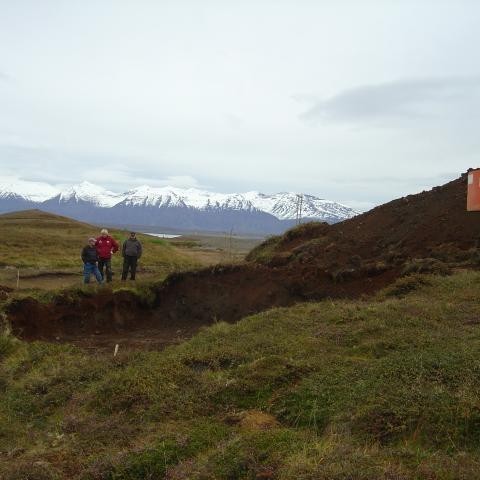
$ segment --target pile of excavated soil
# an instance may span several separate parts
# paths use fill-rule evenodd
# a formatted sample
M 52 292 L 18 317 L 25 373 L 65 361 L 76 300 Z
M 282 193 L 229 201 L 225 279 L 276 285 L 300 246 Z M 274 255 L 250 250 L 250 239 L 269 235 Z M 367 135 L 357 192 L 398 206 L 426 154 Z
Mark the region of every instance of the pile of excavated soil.
M 375 292 L 400 276 L 411 271 L 447 273 L 451 267 L 475 268 L 479 263 L 477 244 L 480 233 L 480 212 L 466 212 L 467 177 L 463 175 L 458 179 L 429 191 L 395 200 L 349 220 L 332 226 L 319 223 L 301 225 L 282 236 L 273 238 L 253 250 L 245 263 L 232 266 L 217 266 L 198 271 L 171 275 L 164 283 L 152 288 L 152 297 L 147 305 L 133 293 L 123 292 L 113 293 L 107 289 L 95 296 L 71 299 L 65 296 L 49 304 L 43 304 L 31 298 L 12 302 L 7 313 L 14 333 L 26 339 L 38 339 L 95 342 L 95 338 L 105 339 L 105 335 L 125 339 L 125 332 L 158 332 L 164 345 L 171 338 L 178 338 L 178 331 L 190 335 L 200 327 L 220 320 L 233 322 L 247 315 L 276 306 L 287 306 L 299 301 L 316 300 L 328 297 L 354 297 Z
M 424 257 L 436 254 L 447 246 L 457 250 L 467 250 L 475 246 L 480 236 L 480 212 L 466 212 L 467 179 L 465 174 L 441 187 L 436 187 L 429 191 L 401 198 L 375 208 L 364 214 L 347 221 L 330 226 L 323 224 L 311 230 L 305 229 L 305 236 L 299 235 L 290 242 L 283 242 L 284 250 L 289 250 L 309 240 L 323 238 L 332 242 L 327 251 L 331 249 L 336 255 L 340 255 L 338 262 L 346 262 L 351 255 L 359 255 L 365 259 L 384 257 L 386 251 L 393 251 L 404 258 Z
M 404 271 L 411 264 L 430 266 L 434 270 L 440 263 L 473 266 L 478 263 L 477 244 L 480 237 L 480 212 L 466 212 L 467 177 L 463 174 L 460 178 L 430 191 L 408 196 L 385 204 L 347 221 L 330 226 L 326 224 L 308 224 L 288 232 L 270 247 L 270 255 L 265 256 L 263 251 L 268 245 L 259 246 L 246 258 L 274 267 L 299 268 L 307 273 L 314 268 L 322 269 L 335 282 L 358 278 L 367 279 L 390 270 Z

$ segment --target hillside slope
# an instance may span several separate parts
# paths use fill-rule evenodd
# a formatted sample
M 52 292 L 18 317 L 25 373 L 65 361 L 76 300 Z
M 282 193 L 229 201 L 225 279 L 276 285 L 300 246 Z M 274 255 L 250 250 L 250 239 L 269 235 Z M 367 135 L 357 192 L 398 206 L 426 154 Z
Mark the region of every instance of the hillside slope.
M 358 279 L 368 283 L 374 281 L 375 277 L 390 276 L 406 270 L 449 269 L 445 264 L 470 266 L 478 264 L 477 244 L 480 237 L 480 212 L 466 212 L 466 174 L 460 178 L 429 191 L 395 200 L 349 220 L 331 226 L 324 224 L 308 224 L 292 230 L 280 237 L 273 237 L 252 251 L 247 260 L 274 268 L 282 267 L 291 270 L 301 270 L 307 275 L 315 270 L 326 273 L 332 283 L 343 284 L 348 291 L 348 285 Z
M 423 258 L 431 256 L 438 257 L 453 258 L 455 253 L 461 253 L 475 246 L 480 237 L 480 212 L 466 212 L 467 175 L 461 177 L 444 185 L 422 193 L 401 198 L 382 205 L 346 221 L 330 226 L 324 225 L 308 225 L 279 238 L 273 249 L 271 241 L 264 245 L 272 255 L 292 252 L 298 247 L 314 240 L 319 242 L 311 252 L 315 257 L 316 262 L 328 266 L 333 263 L 329 258 L 336 258 L 338 264 L 347 263 L 352 255 L 358 255 L 363 259 L 381 259 L 389 262 L 387 252 L 394 254 L 399 260 L 417 257 Z M 250 257 L 253 261 L 258 255 L 262 256 L 262 246 Z
M 0 230 L 2 234 L 2 247 L 0 251 L 0 266 L 11 266 L 23 268 L 27 267 L 57 269 L 81 268 L 80 252 L 89 237 L 99 237 L 100 228 L 65 217 L 36 210 L 27 210 L 0 215 Z M 140 240 L 146 244 L 145 253 L 142 259 L 142 264 L 154 266 L 193 266 L 194 262 L 173 247 L 152 237 L 139 235 Z M 129 233 L 115 229 L 110 232 L 120 243 Z M 113 261 L 117 267 L 121 260 L 120 255 L 116 254 Z

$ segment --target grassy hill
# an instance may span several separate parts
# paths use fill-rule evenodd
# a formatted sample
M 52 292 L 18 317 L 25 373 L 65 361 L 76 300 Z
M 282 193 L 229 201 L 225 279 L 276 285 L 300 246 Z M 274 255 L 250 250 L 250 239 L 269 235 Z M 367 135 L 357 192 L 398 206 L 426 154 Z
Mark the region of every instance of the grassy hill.
M 326 301 L 267 311 L 233 324 L 218 323 L 183 344 L 158 352 L 121 353 L 116 357 L 90 354 L 70 346 L 37 342 L 25 343 L 5 334 L 0 339 L 0 471 L 5 479 L 246 479 L 369 479 L 480 479 L 480 273 L 470 272 L 441 277 L 416 275 L 402 278 L 372 299 L 361 301 Z
M 80 257 L 81 250 L 89 237 L 99 237 L 100 228 L 73 220 L 68 218 L 36 210 L 31 210 L 0 215 L 0 230 L 2 234 L 2 247 L 0 251 L 0 266 L 11 266 L 24 269 L 29 268 L 56 270 L 81 270 L 82 264 Z M 138 233 L 138 237 L 144 246 L 144 254 L 141 261 L 141 265 L 153 268 L 159 274 L 168 272 L 178 268 L 183 268 L 193 266 L 197 264 L 192 258 L 187 256 L 164 240 Z M 128 236 L 128 232 L 114 229 L 110 229 L 110 234 L 121 244 Z M 115 270 L 119 271 L 122 263 L 122 256 L 118 253 L 113 256 L 112 264 Z

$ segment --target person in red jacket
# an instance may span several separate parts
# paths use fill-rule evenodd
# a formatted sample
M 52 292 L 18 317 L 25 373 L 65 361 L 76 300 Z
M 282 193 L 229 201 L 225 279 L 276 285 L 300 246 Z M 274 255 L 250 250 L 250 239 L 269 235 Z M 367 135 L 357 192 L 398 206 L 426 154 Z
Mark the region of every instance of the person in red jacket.
M 104 267 L 106 271 L 106 281 L 111 283 L 112 279 L 111 258 L 112 254 L 118 251 L 119 245 L 114 238 L 109 235 L 107 229 L 101 229 L 101 234 L 96 240 L 96 247 L 98 255 L 98 267 L 103 278 L 105 281 Z

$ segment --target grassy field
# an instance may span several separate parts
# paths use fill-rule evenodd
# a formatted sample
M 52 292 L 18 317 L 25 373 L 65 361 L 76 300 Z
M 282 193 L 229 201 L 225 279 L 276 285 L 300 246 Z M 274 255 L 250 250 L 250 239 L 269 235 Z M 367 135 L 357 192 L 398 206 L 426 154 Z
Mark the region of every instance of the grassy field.
M 446 277 L 407 276 L 372 299 L 361 301 L 326 301 L 273 310 L 247 318 L 234 325 L 219 323 L 204 330 L 189 341 L 159 352 L 121 353 L 118 357 L 91 354 L 67 345 L 22 342 L 6 334 L 0 337 L 0 471 L 5 479 L 229 479 L 321 479 L 338 480 L 475 479 L 480 477 L 480 274 L 469 272 Z
M 170 240 L 171 244 L 181 249 L 184 254 L 201 263 L 207 265 L 218 263 L 234 263 L 243 261 L 249 252 L 261 242 L 264 238 L 252 237 L 245 237 L 226 234 L 205 234 L 185 234 L 180 237 Z
M 0 227 L 3 235 L 2 246 L 0 250 L 0 266 L 31 267 L 36 268 L 63 269 L 76 268 L 81 263 L 80 252 L 89 237 L 96 237 L 100 235 L 99 228 L 64 217 L 38 211 L 26 211 L 0 215 Z M 168 264 L 181 265 L 188 263 L 181 253 L 174 249 L 164 240 L 153 237 L 139 235 L 139 239 L 146 244 L 145 253 L 142 258 L 144 265 L 160 266 Z M 129 232 L 117 230 L 110 230 L 110 234 L 120 243 L 127 238 Z M 113 259 L 119 260 L 120 255 L 116 254 Z
M 25 211 L 0 215 L 0 228 L 3 238 L 0 253 L 0 285 L 17 288 L 17 275 L 19 275 L 19 289 L 56 289 L 81 283 L 82 263 L 80 257 L 81 250 L 91 236 L 98 237 L 100 228 L 63 217 L 39 211 Z M 241 239 L 227 239 L 221 236 L 190 236 L 169 240 L 141 234 L 136 234 L 144 247 L 144 253 L 140 262 L 138 278 L 139 282 L 162 279 L 170 272 L 223 262 L 241 261 L 249 250 L 259 240 Z M 114 284 L 119 283 L 122 261 L 120 252 L 112 256 L 112 267 L 115 273 Z M 121 244 L 128 237 L 129 232 L 110 228 L 109 233 Z

